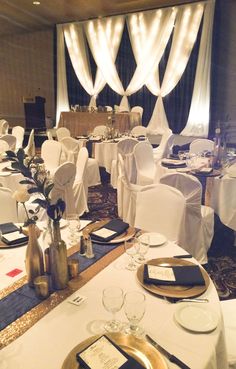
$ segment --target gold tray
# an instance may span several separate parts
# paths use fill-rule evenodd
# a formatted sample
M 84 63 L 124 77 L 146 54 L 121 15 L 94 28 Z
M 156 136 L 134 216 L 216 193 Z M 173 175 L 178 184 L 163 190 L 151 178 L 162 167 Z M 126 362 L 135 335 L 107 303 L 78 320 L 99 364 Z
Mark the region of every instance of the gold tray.
M 109 241 L 102 241 L 94 240 L 95 243 L 102 244 L 113 244 L 122 243 L 128 240 L 134 236 L 136 232 L 135 228 L 133 227 L 129 227 L 126 231 L 113 239 Z M 84 236 L 86 236 L 86 234 L 89 234 L 94 231 L 97 230 L 105 225 L 111 219 L 106 219 L 108 220 L 104 220 L 89 224 L 83 231 Z
M 129 355 L 136 360 L 147 369 L 169 369 L 163 357 L 159 352 L 159 351 L 146 341 L 141 339 L 136 338 L 131 335 L 126 335 L 119 333 L 105 333 L 109 338 Z M 76 346 L 72 350 L 68 355 L 64 361 L 61 369 L 75 369 L 82 368 L 79 364 L 76 359 L 76 353 L 81 351 L 90 345 L 102 335 L 96 335 L 98 336 L 93 336 L 87 339 Z
M 186 298 L 195 297 L 200 295 L 206 291 L 209 285 L 210 281 L 209 275 L 207 273 L 200 265 L 200 267 L 203 277 L 205 281 L 205 285 L 203 286 L 195 285 L 197 286 L 184 286 L 178 285 L 180 286 L 161 285 L 147 284 L 143 282 L 144 265 L 141 265 L 137 271 L 137 277 L 138 281 L 145 289 L 154 294 L 167 297 L 178 298 Z M 197 265 L 189 261 L 181 259 L 169 258 L 159 258 L 153 259 L 148 261 L 147 264 L 158 266 L 164 266 L 168 267 L 173 266 Z

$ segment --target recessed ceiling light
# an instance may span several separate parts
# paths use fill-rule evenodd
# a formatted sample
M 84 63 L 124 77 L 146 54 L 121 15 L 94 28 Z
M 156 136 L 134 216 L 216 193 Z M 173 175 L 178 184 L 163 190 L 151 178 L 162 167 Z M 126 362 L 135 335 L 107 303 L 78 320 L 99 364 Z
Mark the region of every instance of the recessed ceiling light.
M 33 1 L 33 5 L 40 5 L 40 1 Z

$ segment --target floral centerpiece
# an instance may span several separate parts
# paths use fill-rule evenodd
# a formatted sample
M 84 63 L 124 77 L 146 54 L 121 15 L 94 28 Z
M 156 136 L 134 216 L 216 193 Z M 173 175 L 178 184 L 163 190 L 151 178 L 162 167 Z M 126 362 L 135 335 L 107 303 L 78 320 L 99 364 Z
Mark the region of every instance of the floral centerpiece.
M 38 218 L 37 215 L 41 208 L 45 210 L 48 216 L 48 229 L 50 233 L 51 239 L 49 250 L 49 254 L 50 268 L 52 280 L 52 284 L 55 289 L 60 289 L 65 288 L 68 282 L 68 274 L 67 261 L 66 246 L 60 235 L 60 227 L 59 223 L 65 210 L 65 203 L 62 199 L 58 199 L 56 203 L 51 203 L 50 194 L 54 185 L 52 180 L 48 175 L 44 168 L 42 159 L 38 157 L 34 157 L 30 159 L 26 156 L 23 149 L 19 149 L 16 153 L 7 150 L 7 157 L 11 162 L 12 168 L 18 170 L 25 178 L 19 182 L 20 184 L 28 186 L 15 192 L 13 197 L 24 206 L 27 218 L 24 225 L 28 227 L 29 241 L 26 253 L 26 270 L 29 284 L 33 287 L 33 278 L 44 273 L 44 267 L 42 251 L 38 244 L 37 237 L 35 230 L 35 225 Z M 31 209 L 27 210 L 25 203 L 29 200 L 31 196 L 36 194 L 40 195 L 32 200 L 31 204 L 35 204 L 35 210 Z

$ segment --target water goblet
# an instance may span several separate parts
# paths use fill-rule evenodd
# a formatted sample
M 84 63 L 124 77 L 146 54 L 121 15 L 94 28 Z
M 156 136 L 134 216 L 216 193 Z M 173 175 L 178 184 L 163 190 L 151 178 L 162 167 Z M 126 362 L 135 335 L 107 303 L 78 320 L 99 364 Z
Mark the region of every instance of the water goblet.
M 144 263 L 146 259 L 145 260 L 145 255 L 146 255 L 149 249 L 150 243 L 150 236 L 151 235 L 143 233 L 139 238 L 139 248 L 136 258 L 135 256 L 135 261 L 139 263 Z
M 121 326 L 122 326 L 120 321 L 116 320 L 116 313 L 122 308 L 124 300 L 124 296 L 123 291 L 120 287 L 115 286 L 111 286 L 106 288 L 103 290 L 102 298 L 102 302 L 104 307 L 107 311 L 112 313 L 112 320 L 108 321 L 105 325 L 104 327 L 106 331 L 111 332 L 118 332 L 121 330 Z
M 144 333 L 144 330 L 139 324 L 145 313 L 145 300 L 146 300 L 145 296 L 142 292 L 136 291 L 130 291 L 125 294 L 124 299 L 124 308 L 125 314 L 128 320 L 129 320 L 129 324 L 124 330 L 126 334 L 131 334 L 137 337 L 141 337 Z
M 80 220 L 78 214 L 68 214 L 66 217 L 67 222 L 68 220 L 69 238 L 71 242 L 71 244 L 75 244 L 78 242 L 80 225 Z
M 126 264 L 126 269 L 133 271 L 137 269 L 137 266 L 135 262 L 135 257 L 138 253 L 140 248 L 140 244 L 139 240 L 135 237 L 132 237 L 132 238 L 126 241 L 125 240 L 124 246 L 126 254 L 130 257 L 130 261 L 127 266 Z

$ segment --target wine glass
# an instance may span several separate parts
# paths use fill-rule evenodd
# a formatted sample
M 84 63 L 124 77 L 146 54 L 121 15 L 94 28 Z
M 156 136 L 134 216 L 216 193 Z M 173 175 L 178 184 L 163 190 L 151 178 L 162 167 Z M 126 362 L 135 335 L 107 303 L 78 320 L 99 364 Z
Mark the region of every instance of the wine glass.
M 145 260 L 145 255 L 146 255 L 149 249 L 150 243 L 150 235 L 145 233 L 141 235 L 138 240 L 139 240 L 139 249 L 137 253 L 137 257 L 135 257 L 135 261 L 139 263 L 143 263 L 146 259 Z
M 137 265 L 135 262 L 135 257 L 138 253 L 140 248 L 140 244 L 139 240 L 135 237 L 132 237 L 132 238 L 126 241 L 125 240 L 124 246 L 126 254 L 130 257 L 130 261 L 127 266 L 126 264 L 126 269 L 133 271 L 137 269 Z
M 144 330 L 139 324 L 145 313 L 145 300 L 146 300 L 145 296 L 142 292 L 136 291 L 130 291 L 125 294 L 124 299 L 124 308 L 125 314 L 128 320 L 129 320 L 129 325 L 124 329 L 125 333 L 135 335 L 133 336 L 139 337 L 143 335 L 144 334 Z
M 79 236 L 80 222 L 79 215 L 74 213 L 70 214 L 69 213 L 66 217 L 66 219 L 68 222 L 69 235 L 70 243 L 72 244 L 76 244 L 78 241 Z
M 115 286 L 111 286 L 106 288 L 103 290 L 102 298 L 102 302 L 104 307 L 107 311 L 112 313 L 112 320 L 108 321 L 105 325 L 104 327 L 106 331 L 111 332 L 117 332 L 121 330 L 121 322 L 117 320 L 116 319 L 116 313 L 122 308 L 124 300 L 124 296 L 123 291 L 120 287 Z

